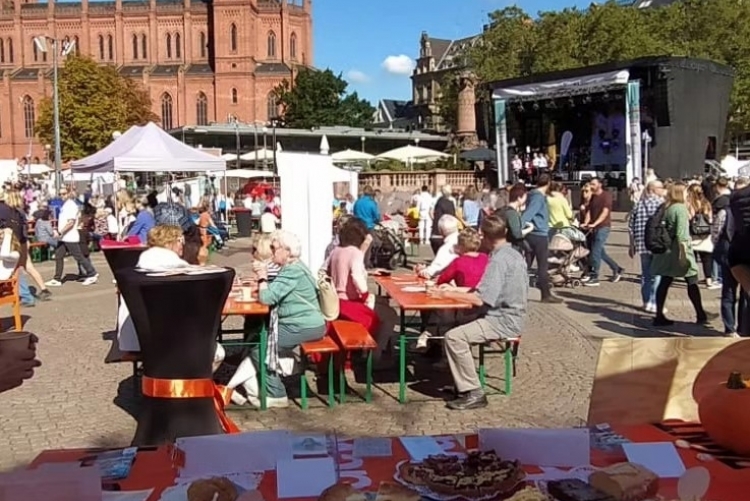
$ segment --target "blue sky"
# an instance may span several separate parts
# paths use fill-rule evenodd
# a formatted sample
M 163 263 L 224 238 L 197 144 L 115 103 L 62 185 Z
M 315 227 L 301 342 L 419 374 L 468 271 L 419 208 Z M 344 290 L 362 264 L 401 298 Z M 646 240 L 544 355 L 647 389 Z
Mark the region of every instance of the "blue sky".
M 418 54 L 420 33 L 424 30 L 436 38 L 456 39 L 480 32 L 489 12 L 516 3 L 528 12 L 534 14 L 542 10 L 560 9 L 569 6 L 586 7 L 591 1 L 577 0 L 530 0 L 515 2 L 504 0 L 313 0 L 314 40 L 314 65 L 319 68 L 329 68 L 344 75 L 353 90 L 374 103 L 380 98 L 409 99 L 411 91 L 409 76 L 411 72 L 410 64 Z

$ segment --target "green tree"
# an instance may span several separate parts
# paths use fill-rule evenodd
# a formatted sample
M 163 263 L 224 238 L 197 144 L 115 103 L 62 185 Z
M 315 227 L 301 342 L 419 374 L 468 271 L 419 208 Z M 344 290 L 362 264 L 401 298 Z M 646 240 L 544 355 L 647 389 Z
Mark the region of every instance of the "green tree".
M 61 149 L 63 161 L 83 157 L 92 154 L 111 142 L 113 131 L 123 131 L 133 125 L 159 120 L 151 111 L 151 100 L 146 90 L 136 82 L 120 75 L 115 67 L 100 65 L 90 58 L 77 56 L 69 56 L 60 70 L 58 81 Z M 36 132 L 42 141 L 51 144 L 54 140 L 53 102 L 51 98 L 45 98 L 40 104 L 38 119 L 36 125 Z
M 449 72 L 443 79 L 440 85 L 440 93 L 436 101 L 438 114 L 442 119 L 445 128 L 452 131 L 456 131 L 458 116 L 457 112 L 458 108 L 458 94 L 459 90 L 458 86 L 457 73 L 453 72 Z
M 347 95 L 347 83 L 340 74 L 336 75 L 329 69 L 322 71 L 311 69 L 301 69 L 292 83 L 286 79 L 274 90 L 278 105 L 282 107 L 282 118 L 286 126 L 298 128 L 309 128 L 317 126 L 338 126 L 365 127 L 372 123 L 375 110 L 368 101 L 359 98 L 356 92 Z

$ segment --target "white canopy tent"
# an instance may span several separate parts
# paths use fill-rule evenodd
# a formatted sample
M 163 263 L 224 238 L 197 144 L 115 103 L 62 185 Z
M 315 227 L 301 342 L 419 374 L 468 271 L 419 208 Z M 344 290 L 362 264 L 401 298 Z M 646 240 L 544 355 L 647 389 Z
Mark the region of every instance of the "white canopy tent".
M 143 126 L 134 126 L 101 150 L 89 156 L 71 163 L 71 167 L 74 172 L 86 172 L 90 173 L 109 172 L 173 172 L 222 171 L 226 170 L 226 160 L 191 147 L 174 138 L 154 123 L 151 122 Z
M 48 174 L 52 169 L 48 166 L 44 164 L 29 164 L 19 167 L 20 173 L 26 175 L 36 176 Z
M 277 156 L 277 166 L 281 185 L 282 229 L 293 233 L 300 238 L 302 245 L 301 259 L 315 273 L 324 263 L 325 250 L 332 238 L 333 213 L 331 203 L 334 197 L 333 182 L 347 182 L 357 184 L 359 175 L 353 171 L 348 171 L 335 167 L 330 156 L 310 154 L 279 152 Z
M 260 149 L 248 152 L 244 154 L 240 155 L 240 160 L 246 162 L 255 162 L 257 154 L 257 161 L 264 161 L 273 160 L 275 152 L 272 150 L 264 148 L 260 148 Z
M 375 156 L 364 152 L 350 149 L 346 149 L 332 154 L 331 157 L 335 163 L 362 162 L 369 161 L 375 158 Z
M 450 155 L 439 151 L 412 145 L 408 145 L 384 152 L 377 156 L 376 159 L 387 159 L 401 161 L 407 163 L 421 161 L 427 161 L 436 160 L 449 157 Z
M 273 177 L 274 173 L 270 171 L 257 170 L 243 169 L 230 169 L 223 172 L 217 172 L 216 175 L 217 178 L 223 178 L 248 179 L 262 177 Z

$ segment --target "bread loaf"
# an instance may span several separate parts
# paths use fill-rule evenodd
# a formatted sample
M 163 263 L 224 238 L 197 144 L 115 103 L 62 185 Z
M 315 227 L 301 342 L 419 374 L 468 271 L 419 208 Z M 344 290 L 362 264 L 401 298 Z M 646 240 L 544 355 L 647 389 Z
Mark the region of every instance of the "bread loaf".
M 589 482 L 595 488 L 610 495 L 618 501 L 642 501 L 654 497 L 658 492 L 659 487 L 657 475 L 640 465 L 633 463 L 619 463 L 595 472 L 590 475 Z

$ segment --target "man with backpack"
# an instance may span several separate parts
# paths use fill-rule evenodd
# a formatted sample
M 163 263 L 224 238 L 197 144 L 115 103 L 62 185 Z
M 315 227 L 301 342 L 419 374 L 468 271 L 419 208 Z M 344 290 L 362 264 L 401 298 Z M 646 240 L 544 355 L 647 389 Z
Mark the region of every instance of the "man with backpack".
M 648 222 L 663 204 L 664 188 L 662 181 L 656 180 L 648 183 L 643 194 L 635 205 L 629 220 L 629 234 L 630 238 L 629 255 L 632 258 L 638 255 L 641 263 L 641 290 L 642 302 L 644 310 L 651 313 L 656 313 L 656 291 L 660 277 L 652 275 L 650 270 L 653 254 L 646 246 L 646 231 Z

